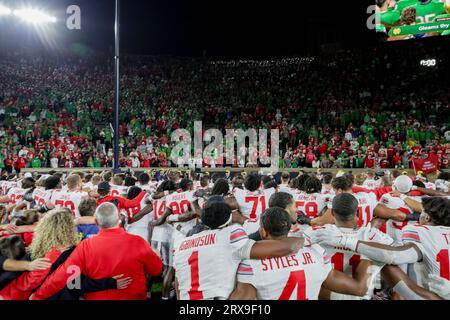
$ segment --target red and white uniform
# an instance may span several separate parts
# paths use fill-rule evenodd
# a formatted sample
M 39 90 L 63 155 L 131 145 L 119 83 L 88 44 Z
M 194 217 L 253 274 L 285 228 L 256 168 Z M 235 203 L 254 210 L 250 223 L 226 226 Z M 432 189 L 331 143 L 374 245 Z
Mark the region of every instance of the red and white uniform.
M 169 266 L 173 266 L 173 246 L 172 235 L 174 230 L 172 225 L 165 223 L 161 225 L 153 227 L 151 242 L 151 246 L 160 252 L 164 265 Z M 166 200 L 164 196 L 164 198 L 158 199 L 153 200 L 153 210 L 152 217 L 148 219 L 156 221 L 164 214 L 166 206 Z
M 43 205 L 47 202 L 50 201 L 52 195 L 55 190 L 47 190 L 39 188 L 35 188 L 32 195 L 37 205 Z
M 255 191 L 253 192 L 236 188 L 233 192 L 240 209 L 240 212 L 246 217 L 250 219 L 255 219 L 259 221 L 261 215 L 268 207 L 270 197 L 275 193 L 275 189 L 273 188 Z
M 331 197 L 335 196 L 335 191 L 332 189 L 328 189 L 322 186 L 322 189 L 321 194 L 329 196 L 333 196 Z
M 298 224 L 294 224 L 296 225 L 292 225 L 291 229 L 288 235 L 288 237 L 302 237 L 304 236 L 303 233 L 304 228 L 302 228 L 302 225 Z
M 195 181 L 194 180 L 193 185 L 194 190 L 198 190 L 203 188 L 200 183 L 200 181 Z
M 18 183 L 15 181 L 1 181 L 0 187 L 1 189 L 1 194 L 3 195 L 7 195 L 10 189 L 18 186 Z
M 81 217 L 78 208 L 83 198 L 88 197 L 88 193 L 81 191 L 70 191 L 56 190 L 52 193 L 50 201 L 56 206 L 60 208 L 62 207 L 70 209 L 75 218 Z
M 241 248 L 249 244 L 249 240 L 247 235 L 240 225 L 236 224 L 222 229 L 207 230 L 190 237 L 176 239 L 174 246 L 174 266 L 179 286 L 181 300 L 193 300 L 218 298 L 227 299 L 235 287 L 236 273 L 239 265 L 242 259 L 239 253 Z
M 141 219 L 133 223 L 126 226 L 126 231 L 131 234 L 137 235 L 141 237 L 148 242 L 148 225 L 150 221 L 151 221 L 153 217 L 151 213 L 149 213 L 141 218 Z M 137 207 L 125 209 L 126 214 L 128 219 L 130 219 L 138 213 L 147 206 L 147 202 L 149 198 L 149 194 L 146 194 L 141 201 Z
M 394 197 L 390 194 L 385 194 L 380 198 L 380 203 L 384 204 L 389 208 L 398 210 L 406 214 L 411 214 L 414 212 L 407 205 L 404 201 L 397 197 Z M 397 242 L 401 242 L 402 236 L 402 229 L 409 224 L 412 225 L 416 223 L 416 221 L 400 222 L 391 219 L 386 222 L 386 233 Z M 421 198 L 412 197 L 413 199 L 421 202 Z
M 369 190 L 373 190 L 379 187 L 379 182 L 373 179 L 366 179 L 363 184 L 362 187 Z
M 7 194 L 10 198 L 10 204 L 16 204 L 17 202 L 22 200 L 25 194 L 29 189 L 26 189 L 15 187 L 11 188 L 10 188 Z
M 402 231 L 402 243 L 414 243 L 419 248 L 423 255 L 422 264 L 422 272 L 421 277 L 422 283 L 418 284 L 428 289 L 429 276 L 433 274 L 441 277 L 447 280 L 450 280 L 450 227 L 440 226 L 426 226 L 418 224 L 405 226 Z
M 124 186 L 121 186 L 112 184 L 110 185 L 111 189 L 109 195 L 112 196 L 119 196 L 126 195 L 128 192 L 128 187 Z
M 191 204 L 194 200 L 193 193 L 192 191 L 188 191 L 184 192 L 175 192 L 170 194 L 166 196 L 166 206 L 171 209 L 173 215 L 182 215 L 188 212 L 193 210 Z M 174 228 L 175 230 L 173 234 L 174 237 L 185 237 L 186 233 L 190 231 L 194 227 L 196 223 L 196 218 L 186 222 L 178 222 L 174 223 Z
M 326 251 L 317 244 L 301 249 L 297 254 L 283 257 L 258 260 L 245 260 L 239 264 L 237 275 L 238 282 L 250 284 L 257 289 L 257 300 L 318 300 L 320 290 L 323 283 L 332 269 L 329 257 Z
M 434 183 L 430 182 L 424 182 L 425 186 L 427 189 L 436 190 L 436 185 Z
M 373 214 L 374 210 L 378 203 L 376 197 L 375 193 L 368 193 L 361 192 L 352 194 L 358 201 L 358 227 L 363 227 L 369 225 L 373 218 Z M 332 209 L 332 201 L 330 201 L 328 207 Z
M 89 189 L 95 191 L 97 191 L 97 187 L 96 185 L 94 186 L 92 182 L 88 182 L 84 184 L 83 185 L 83 189 Z
M 318 216 L 328 205 L 330 201 L 330 196 L 324 195 L 320 193 L 314 193 L 310 194 L 304 193 L 296 193 L 294 197 L 295 204 L 298 210 L 306 214 L 310 218 L 314 218 Z
M 344 228 L 339 228 L 335 225 L 328 224 L 323 226 L 308 228 L 305 232 L 305 237 L 314 242 L 314 233 L 318 230 L 329 230 L 331 234 L 335 229 L 339 229 L 344 235 L 354 237 L 361 241 L 374 242 L 390 245 L 394 244 L 394 240 L 377 229 L 369 227 L 363 227 L 358 229 Z M 334 269 L 344 273 L 351 277 L 354 275 L 360 262 L 360 260 L 365 258 L 358 254 L 342 248 L 336 247 L 324 246 L 324 247 L 329 255 Z M 372 262 L 372 273 L 368 290 L 364 297 L 360 297 L 345 295 L 345 300 L 351 300 L 370 299 L 373 293 L 373 289 L 375 285 L 376 278 L 384 265 L 378 263 Z
M 173 228 L 171 225 L 165 223 L 159 226 L 154 226 L 152 234 L 152 241 L 159 243 L 164 242 L 170 242 L 171 240 Z M 153 220 L 156 221 L 163 215 L 166 207 L 166 196 L 164 198 L 153 200 Z

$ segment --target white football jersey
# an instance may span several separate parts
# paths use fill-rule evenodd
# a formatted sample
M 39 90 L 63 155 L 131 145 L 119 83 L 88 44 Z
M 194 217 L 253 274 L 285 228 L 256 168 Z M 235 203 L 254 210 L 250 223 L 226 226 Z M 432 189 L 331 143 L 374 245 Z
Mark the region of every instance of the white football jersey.
M 419 248 L 423 255 L 422 264 L 423 265 L 421 278 L 422 282 L 418 284 L 428 289 L 429 277 L 432 274 L 443 278 L 450 281 L 450 227 L 440 226 L 434 226 L 416 224 L 406 226 L 402 231 L 402 243 L 414 243 Z
M 185 192 L 175 192 L 170 194 L 166 196 L 166 206 L 171 209 L 173 215 L 182 215 L 188 212 L 193 211 L 192 203 L 194 200 L 193 191 L 187 191 Z M 178 222 L 174 223 L 174 230 L 173 237 L 184 237 L 196 224 L 196 218 L 186 222 Z
M 335 229 L 339 229 L 344 234 L 348 236 L 354 237 L 361 241 L 374 242 L 390 245 L 394 244 L 394 240 L 377 229 L 369 227 L 363 227 L 358 229 L 342 228 L 338 228 L 336 225 L 329 224 L 319 227 L 310 227 L 304 233 L 306 238 L 310 239 L 310 241 L 314 242 L 314 233 L 318 230 L 329 230 L 331 234 Z M 333 265 L 333 269 L 344 273 L 351 277 L 354 275 L 361 259 L 369 260 L 366 257 L 362 257 L 358 254 L 343 248 L 336 247 L 324 246 L 330 256 L 331 262 Z M 372 274 L 368 291 L 364 297 L 359 297 L 347 295 L 345 296 L 347 300 L 370 299 L 373 293 L 376 278 L 384 265 L 372 261 L 372 266 L 371 268 Z
M 161 225 L 153 227 L 152 237 L 152 241 L 161 242 L 170 242 L 172 237 L 173 227 L 169 224 L 165 223 Z M 156 221 L 163 215 L 166 207 L 166 201 L 165 196 L 164 198 L 153 200 L 153 220 Z
M 89 182 L 83 184 L 83 189 L 97 190 L 97 186 L 94 186 L 92 182 L 89 181 Z
M 88 193 L 81 191 L 70 191 L 56 190 L 52 193 L 50 201 L 57 207 L 69 208 L 76 219 L 81 216 L 78 209 L 81 202 L 83 198 L 88 197 Z
M 247 219 L 242 226 L 245 232 L 249 235 L 253 234 L 254 233 L 259 230 L 260 226 L 259 220 L 253 219 Z
M 311 246 L 302 248 L 297 254 L 283 257 L 258 260 L 245 260 L 238 266 L 237 277 L 239 282 L 251 284 L 257 290 L 257 300 L 318 300 L 319 293 L 323 283 L 332 269 L 329 257 L 325 250 L 317 244 Z
M 17 202 L 22 200 L 25 194 L 29 189 L 26 189 L 15 187 L 11 188 L 10 188 L 7 194 L 10 198 L 10 204 L 16 204 Z
M 147 203 L 150 198 L 150 194 L 146 194 L 142 199 L 139 204 L 135 207 L 131 208 L 123 209 L 124 213 L 126 214 L 128 219 L 130 219 L 138 213 L 145 207 L 147 206 Z
M 128 233 L 140 236 L 145 240 L 148 241 L 148 225 L 152 220 L 154 214 L 150 213 L 144 216 L 139 220 L 131 224 L 126 224 L 126 230 Z M 132 208 L 124 209 L 128 219 L 130 219 L 138 213 L 147 206 L 147 202 L 150 195 L 146 194 L 141 201 L 138 206 Z
M 118 185 L 110 184 L 111 189 L 109 195 L 112 196 L 119 196 L 126 195 L 128 192 L 129 187 L 123 186 Z
M 409 225 L 413 225 L 417 223 L 416 221 L 401 222 L 389 219 L 386 223 L 386 233 L 397 242 L 401 242 L 402 236 L 402 229 L 409 224 Z M 410 207 L 408 207 L 406 203 L 401 199 L 397 197 L 394 197 L 390 194 L 385 194 L 380 198 L 380 203 L 384 204 L 389 208 L 398 210 L 406 214 L 412 214 L 413 212 Z M 411 197 L 412 199 L 421 201 L 421 199 L 416 199 L 415 197 Z
M 363 184 L 362 187 L 366 189 L 373 190 L 379 187 L 379 182 L 373 179 L 366 179 Z
M 193 185 L 194 190 L 198 190 L 203 188 L 201 185 L 200 181 L 195 181 L 194 180 Z
M 18 186 L 18 183 L 15 181 L 1 181 L 1 194 L 3 195 L 7 195 L 10 189 Z
M 219 297 L 227 299 L 235 287 L 236 273 L 241 259 L 239 252 L 242 247 L 248 244 L 249 238 L 241 226 L 236 224 L 222 229 L 208 230 L 202 232 L 186 238 L 180 238 L 175 241 L 174 248 L 174 266 L 179 286 L 181 300 L 192 300 L 209 299 Z
M 303 193 L 299 193 L 295 194 L 294 197 L 295 204 L 298 210 L 306 214 L 310 218 L 314 218 L 318 216 L 326 208 L 327 208 L 330 201 L 330 196 L 319 194 L 321 193 L 313 193 L 311 194 Z
M 331 197 L 335 196 L 335 191 L 331 188 L 332 189 L 328 189 L 323 186 L 322 187 L 321 194 L 331 196 L 333 196 Z
M 7 194 L 7 184 L 6 186 L 7 181 L 2 180 L 1 182 L 0 180 L 0 195 L 2 195 L 2 196 Z
M 296 225 L 292 225 L 291 229 L 288 235 L 288 237 L 304 237 L 303 232 L 305 228 L 303 228 L 303 226 L 299 224 L 294 224 Z
M 425 186 L 427 189 L 436 190 L 436 185 L 434 183 L 430 182 L 425 182 L 425 184 L 424 182 Z
M 37 205 L 43 205 L 47 202 L 50 201 L 52 195 L 54 191 L 55 190 L 47 190 L 39 188 L 35 188 L 32 195 Z
M 377 196 L 373 193 L 358 192 L 353 194 L 358 201 L 359 205 L 358 206 L 358 227 L 363 227 L 369 225 L 373 218 L 373 214 L 374 210 L 378 203 L 376 197 Z M 332 209 L 332 199 L 330 199 L 328 207 Z
M 275 188 L 271 188 L 257 191 L 253 192 L 246 190 L 235 188 L 233 192 L 240 209 L 240 212 L 246 217 L 250 219 L 255 219 L 259 221 L 261 215 L 269 206 L 269 202 L 270 198 L 275 192 Z

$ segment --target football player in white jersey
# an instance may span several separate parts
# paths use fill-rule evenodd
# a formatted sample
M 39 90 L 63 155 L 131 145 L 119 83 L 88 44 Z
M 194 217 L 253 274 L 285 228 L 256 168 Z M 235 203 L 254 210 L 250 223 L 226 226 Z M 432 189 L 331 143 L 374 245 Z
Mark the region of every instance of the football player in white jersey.
M 246 217 L 250 219 L 254 219 L 258 221 L 262 213 L 268 208 L 268 204 L 270 197 L 277 190 L 274 188 L 260 190 L 261 184 L 261 177 L 257 174 L 252 173 L 245 178 L 244 183 L 245 190 L 237 188 L 234 189 L 233 192 L 237 202 L 239 204 L 240 212 Z
M 393 210 L 385 210 L 381 212 L 377 210 L 375 214 L 378 218 L 387 219 L 386 224 L 386 233 L 397 242 L 401 242 L 402 230 L 405 226 L 415 224 L 419 217 L 420 213 L 414 214 L 414 210 L 409 207 L 405 202 L 406 194 L 412 190 L 413 184 L 412 180 L 407 175 L 401 175 L 394 180 L 393 188 L 394 192 L 392 193 L 385 194 L 381 197 L 379 207 L 384 207 Z
M 329 172 L 324 172 L 322 173 L 321 174 L 322 190 L 321 192 L 322 194 L 327 195 L 334 196 L 335 194 L 334 190 L 331 184 L 333 177 L 333 175 Z
M 313 227 L 305 231 L 305 237 L 309 238 L 314 244 L 314 233 L 328 231 L 332 233 L 335 229 L 339 229 L 342 233 L 350 237 L 354 237 L 362 241 L 372 241 L 389 245 L 394 244 L 394 240 L 377 229 L 368 226 L 358 227 L 358 213 L 359 203 L 354 195 L 347 193 L 340 193 L 333 199 L 332 206 L 332 214 L 336 224 L 328 224 L 321 227 Z M 360 275 L 370 272 L 371 274 L 368 283 L 368 290 L 363 297 L 343 296 L 337 296 L 331 292 L 331 298 L 340 300 L 344 299 L 348 300 L 359 299 L 370 299 L 372 296 L 376 278 L 384 264 L 377 264 L 355 253 L 339 247 L 328 246 L 324 246 L 330 257 L 335 270 L 343 272 L 351 277 L 361 277 Z
M 364 188 L 369 190 L 373 190 L 379 187 L 379 181 L 378 181 L 374 179 L 375 175 L 373 171 L 370 171 L 366 173 L 366 177 L 367 177 L 362 186 Z
M 237 269 L 241 261 L 245 259 L 262 259 L 272 257 L 281 257 L 298 252 L 303 244 L 304 238 L 290 238 L 274 241 L 265 241 L 255 242 L 250 240 L 241 226 L 232 224 L 232 214 L 231 209 L 220 196 L 214 196 L 208 200 L 205 208 L 202 212 L 202 221 L 209 229 L 186 238 L 180 238 L 175 242 L 174 265 L 176 272 L 176 280 L 177 294 L 180 300 L 217 299 L 228 299 L 235 286 Z
M 52 175 L 46 178 L 44 183 L 45 187 L 44 189 L 39 188 L 35 188 L 32 195 L 35 202 L 37 206 L 45 206 L 47 202 L 49 202 L 54 191 L 61 188 L 61 181 L 59 176 L 55 175 Z
M 50 201 L 55 207 L 62 207 L 70 209 L 75 218 L 81 217 L 80 216 L 78 208 L 83 198 L 88 197 L 88 193 L 82 191 L 82 180 L 79 175 L 75 174 L 71 174 L 67 179 L 67 191 L 59 190 L 54 191 L 51 196 Z
M 186 237 L 187 232 L 191 230 L 195 225 L 197 216 L 192 207 L 193 197 L 193 184 L 191 180 L 186 179 L 182 179 L 179 184 L 179 190 L 170 194 L 165 197 L 165 210 L 163 216 L 159 217 L 158 221 L 154 223 L 155 227 L 164 223 L 169 223 L 173 224 L 173 230 L 171 239 L 169 239 L 171 249 L 176 239 Z M 164 287 L 163 298 L 167 298 L 173 281 L 174 273 L 171 263 L 164 280 Z
M 282 172 L 281 177 L 281 182 L 279 186 L 280 190 L 282 190 L 284 188 L 288 188 L 290 187 L 289 182 L 290 184 L 290 176 L 289 172 L 285 171 L 286 172 Z
M 291 218 L 291 229 L 288 235 L 290 237 L 303 237 L 303 233 L 302 229 L 300 225 L 297 221 L 299 218 L 299 214 L 294 201 L 292 194 L 285 192 L 277 192 L 270 197 L 269 202 L 269 208 L 273 208 L 276 207 L 284 209 L 288 213 Z M 243 223 L 243 227 L 246 232 L 251 240 L 259 241 L 263 239 L 260 232 L 260 225 L 259 221 L 256 223 L 251 223 L 250 218 Z M 247 232 L 251 230 L 251 233 Z
M 117 175 L 115 175 L 112 179 L 112 183 L 110 183 L 111 190 L 110 193 L 111 196 L 121 196 L 126 195 L 128 191 L 128 187 L 124 186 L 123 183 L 123 179 L 121 176 Z
M 377 207 L 377 203 L 376 196 L 372 193 L 364 193 L 362 192 L 353 194 L 352 187 L 353 187 L 353 182 L 345 175 L 333 179 L 332 184 L 334 191 L 336 195 L 343 193 L 347 193 L 352 194 L 355 196 L 359 203 L 358 210 L 358 227 L 366 226 L 370 223 L 373 217 L 375 208 Z M 311 221 L 311 226 L 319 226 L 327 224 L 333 224 L 334 220 L 331 214 L 331 210 L 327 210 L 323 215 L 316 218 Z M 332 200 L 328 201 L 328 208 L 332 210 Z
M 366 281 L 357 281 L 341 272 L 332 269 L 329 256 L 325 249 L 315 244 L 303 248 L 293 254 L 282 257 L 269 258 L 257 260 L 245 260 L 240 263 L 237 272 L 238 284 L 230 298 L 238 300 L 285 300 L 318 300 L 322 286 L 332 291 L 355 295 L 364 295 L 367 289 Z M 291 218 L 286 211 L 278 207 L 274 207 L 267 210 L 261 218 L 261 232 L 265 240 L 285 239 L 290 231 L 291 223 Z
M 135 185 L 142 189 L 140 190 L 146 191 L 151 193 L 155 191 L 156 189 L 157 182 L 155 181 L 150 181 L 150 175 L 144 172 L 145 173 L 141 173 L 138 178 L 138 183 Z
M 403 245 L 399 246 L 390 246 L 378 243 L 363 241 L 348 236 L 340 232 L 328 232 L 322 234 L 322 238 L 319 242 L 325 244 L 335 246 L 339 246 L 361 254 L 373 260 L 388 264 L 393 264 L 397 265 L 420 262 L 423 264 L 423 272 L 422 277 L 423 281 L 421 285 L 432 290 L 429 286 L 431 276 L 439 277 L 448 280 L 450 276 L 449 271 L 450 259 L 449 255 L 450 247 L 450 200 L 443 198 L 435 197 L 423 198 L 423 210 L 421 215 L 419 224 L 406 226 L 402 231 L 402 239 Z
M 295 203 L 298 211 L 303 212 L 308 219 L 313 219 L 324 214 L 328 209 L 328 204 L 330 200 L 330 195 L 324 195 L 321 193 L 322 189 L 322 185 L 321 181 L 317 178 L 313 176 L 309 176 L 306 180 L 303 185 L 304 193 L 299 193 L 294 196 Z
M 427 177 L 422 171 L 418 171 L 416 176 L 416 180 L 420 181 L 424 183 L 425 188 L 433 190 L 436 190 L 436 186 L 434 183 L 430 182 L 429 182 Z
M 21 183 L 21 188 L 17 187 L 10 188 L 6 196 L 1 196 L 0 198 L 0 202 L 5 203 L 13 204 L 13 205 L 22 200 L 25 194 L 31 189 L 35 187 L 35 183 L 34 179 L 30 178 L 24 178 Z
M 16 180 L 15 182 L 15 178 L 12 178 L 8 177 L 9 179 L 1 182 L 1 194 L 6 196 L 10 188 L 17 187 L 18 185 L 17 181 Z M 14 177 L 14 175 L 11 176 Z
M 149 199 L 150 195 L 147 193 L 136 207 L 124 209 L 125 213 L 127 217 L 127 222 L 125 228 L 128 233 L 140 236 L 146 241 L 150 242 L 149 237 L 149 224 L 152 220 L 153 216 L 151 213 L 153 210 L 153 205 Z M 127 199 L 131 200 L 135 198 L 142 192 L 141 187 L 133 186 L 128 189 Z
M 150 238 L 151 236 L 151 243 L 152 247 L 160 251 L 163 262 L 167 269 L 168 266 L 172 265 L 172 255 L 171 242 L 173 229 L 172 225 L 164 223 L 163 222 L 161 217 L 164 215 L 166 207 L 166 201 L 165 197 L 175 191 L 175 184 L 169 180 L 165 180 L 158 188 L 156 193 L 162 193 L 164 197 L 157 199 L 153 198 L 152 202 L 153 204 L 153 215 L 151 233 Z

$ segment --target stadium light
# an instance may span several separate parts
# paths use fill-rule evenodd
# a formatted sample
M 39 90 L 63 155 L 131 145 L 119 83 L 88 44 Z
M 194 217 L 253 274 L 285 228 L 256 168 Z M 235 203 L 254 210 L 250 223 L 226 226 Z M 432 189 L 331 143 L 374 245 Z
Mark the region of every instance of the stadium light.
M 7 7 L 4 6 L 0 4 L 0 15 L 10 15 L 12 12 L 12 10 Z
M 36 9 L 28 8 L 24 8 L 22 9 L 18 9 L 13 11 L 14 15 L 28 23 L 35 24 L 50 23 L 54 23 L 57 21 L 56 17 L 52 16 L 49 15 L 42 11 Z

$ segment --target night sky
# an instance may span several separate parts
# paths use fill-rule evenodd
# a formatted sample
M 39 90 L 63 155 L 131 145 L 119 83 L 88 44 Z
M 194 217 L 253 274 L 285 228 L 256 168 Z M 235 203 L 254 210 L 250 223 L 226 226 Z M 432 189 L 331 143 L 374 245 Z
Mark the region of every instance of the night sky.
M 375 2 L 370 0 L 324 1 L 315 0 L 305 1 L 279 0 L 268 3 L 251 0 L 121 0 L 121 51 L 125 53 L 150 54 L 197 55 L 205 54 L 213 56 L 256 56 L 298 54 L 317 51 L 321 44 L 332 42 L 340 42 L 346 47 L 374 42 L 374 32 L 366 29 L 366 21 L 369 16 L 366 12 L 367 6 Z M 45 41 L 43 45 L 51 49 L 68 46 L 72 43 L 80 43 L 96 50 L 107 51 L 113 49 L 114 0 L 0 0 L 1 3 L 16 7 L 23 3 L 33 3 L 33 6 L 45 9 L 57 17 L 59 22 L 51 27 L 51 40 Z M 25 45 L 36 37 L 36 31 L 14 22 L 6 23 L 4 19 L 0 23 L 4 42 L 13 40 L 14 44 Z M 82 29 L 78 31 L 70 31 L 65 28 L 66 8 L 72 4 L 80 5 L 82 16 Z

